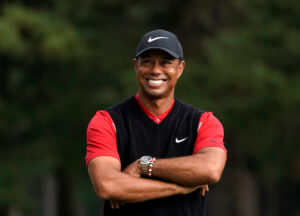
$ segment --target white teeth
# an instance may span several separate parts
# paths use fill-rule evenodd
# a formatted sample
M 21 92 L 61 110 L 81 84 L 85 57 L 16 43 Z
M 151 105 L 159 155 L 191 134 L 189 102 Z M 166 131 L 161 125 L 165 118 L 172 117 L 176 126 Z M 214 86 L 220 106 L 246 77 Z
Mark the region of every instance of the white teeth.
M 164 81 L 160 80 L 147 80 L 151 83 L 154 84 L 160 84 Z

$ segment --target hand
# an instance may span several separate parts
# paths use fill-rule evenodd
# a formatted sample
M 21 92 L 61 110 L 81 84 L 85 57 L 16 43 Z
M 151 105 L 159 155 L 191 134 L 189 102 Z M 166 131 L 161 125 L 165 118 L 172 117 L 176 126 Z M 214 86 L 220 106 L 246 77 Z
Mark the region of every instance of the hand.
M 209 191 L 209 188 L 207 184 L 205 185 L 201 185 L 199 189 L 199 193 L 203 196 L 205 196 L 205 193 Z
M 142 172 L 141 169 L 139 162 L 139 160 L 137 160 L 135 161 L 126 167 L 123 171 L 123 173 L 125 173 L 131 176 L 138 177 L 138 178 L 141 177 Z
M 121 205 L 125 204 L 121 202 L 122 201 L 114 200 L 110 200 L 110 204 L 112 209 L 119 209 Z
M 187 186 L 177 185 L 179 190 L 179 194 L 181 194 L 185 195 L 193 192 L 201 187 L 202 186 Z

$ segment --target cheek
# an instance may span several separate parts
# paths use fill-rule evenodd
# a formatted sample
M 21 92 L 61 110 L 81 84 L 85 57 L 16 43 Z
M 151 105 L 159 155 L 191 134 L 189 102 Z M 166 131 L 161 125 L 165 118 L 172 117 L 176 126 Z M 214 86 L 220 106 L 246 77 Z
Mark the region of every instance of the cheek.
M 173 79 L 177 80 L 180 76 L 180 74 L 179 70 L 175 70 L 175 68 L 172 72 L 172 75 L 171 75 Z
M 139 67 L 138 71 L 137 69 L 137 73 L 140 77 L 141 75 L 142 77 L 143 73 L 144 75 L 147 70 L 147 68 L 143 67 Z
M 137 73 L 137 77 L 141 77 L 143 74 L 143 70 L 139 69 L 138 71 L 137 69 L 136 75 Z

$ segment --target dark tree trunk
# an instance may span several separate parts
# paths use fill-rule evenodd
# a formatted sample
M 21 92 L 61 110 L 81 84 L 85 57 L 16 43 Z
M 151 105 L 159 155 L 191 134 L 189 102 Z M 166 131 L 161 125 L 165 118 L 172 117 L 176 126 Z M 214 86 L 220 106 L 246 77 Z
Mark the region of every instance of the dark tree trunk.
M 41 195 L 42 201 L 42 216 L 51 216 L 58 215 L 58 206 L 57 208 L 58 202 L 58 183 L 56 177 L 52 174 L 49 173 L 43 177 L 42 178 L 41 183 L 42 191 Z

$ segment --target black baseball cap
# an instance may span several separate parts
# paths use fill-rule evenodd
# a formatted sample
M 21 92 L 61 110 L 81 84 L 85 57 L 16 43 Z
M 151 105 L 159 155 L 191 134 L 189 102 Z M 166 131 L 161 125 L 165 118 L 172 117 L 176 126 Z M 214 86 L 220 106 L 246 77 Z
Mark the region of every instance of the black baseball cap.
M 137 58 L 143 53 L 146 51 L 151 50 L 162 50 L 168 53 L 175 58 L 179 58 L 182 60 L 184 59 L 182 47 L 176 35 L 168 31 L 160 29 L 152 31 L 151 31 L 143 35 L 143 36 L 139 42 L 136 52 L 136 58 Z

